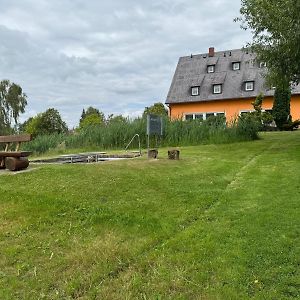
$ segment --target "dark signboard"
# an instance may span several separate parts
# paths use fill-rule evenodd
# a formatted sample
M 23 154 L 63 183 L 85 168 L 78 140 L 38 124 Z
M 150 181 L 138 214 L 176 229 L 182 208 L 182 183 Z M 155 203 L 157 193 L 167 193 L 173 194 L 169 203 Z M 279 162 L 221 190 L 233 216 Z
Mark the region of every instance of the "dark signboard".
M 163 126 L 162 117 L 157 115 L 149 114 L 147 116 L 147 134 L 148 136 L 153 134 L 162 135 L 163 133 Z

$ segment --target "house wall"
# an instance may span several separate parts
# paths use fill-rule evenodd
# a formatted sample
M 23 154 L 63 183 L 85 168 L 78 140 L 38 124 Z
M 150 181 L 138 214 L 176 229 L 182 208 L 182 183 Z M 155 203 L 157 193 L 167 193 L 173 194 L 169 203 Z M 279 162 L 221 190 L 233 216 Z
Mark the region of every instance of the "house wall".
M 202 102 L 169 104 L 170 112 L 170 116 L 172 119 L 181 118 L 186 114 L 199 113 L 225 112 L 226 118 L 228 122 L 240 114 L 240 111 L 250 111 L 254 109 L 251 103 L 256 99 L 254 98 L 250 98 L 248 99 L 238 99 L 222 100 Z M 300 95 L 293 95 L 291 99 L 291 113 L 293 120 L 300 119 Z M 273 103 L 273 97 L 265 97 L 262 106 L 263 110 L 272 109 Z
M 291 98 L 291 105 L 290 109 L 291 109 L 292 120 L 295 120 L 300 119 L 300 95 L 293 95 Z

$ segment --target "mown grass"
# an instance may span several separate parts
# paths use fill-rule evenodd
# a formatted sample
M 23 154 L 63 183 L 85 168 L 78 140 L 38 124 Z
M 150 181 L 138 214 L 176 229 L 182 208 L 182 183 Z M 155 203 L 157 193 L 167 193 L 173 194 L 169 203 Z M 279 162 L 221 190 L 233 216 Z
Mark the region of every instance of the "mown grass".
M 166 148 L 159 150 L 160 160 L 149 160 L 145 158 L 86 165 L 55 165 L 33 166 L 36 170 L 26 173 L 0 176 L 0 250 L 0 299 L 297 299 L 300 295 L 300 220 L 300 185 L 299 181 L 300 143 L 300 132 L 263 134 L 259 141 L 220 145 L 181 147 L 181 161 L 169 161 L 166 156 Z

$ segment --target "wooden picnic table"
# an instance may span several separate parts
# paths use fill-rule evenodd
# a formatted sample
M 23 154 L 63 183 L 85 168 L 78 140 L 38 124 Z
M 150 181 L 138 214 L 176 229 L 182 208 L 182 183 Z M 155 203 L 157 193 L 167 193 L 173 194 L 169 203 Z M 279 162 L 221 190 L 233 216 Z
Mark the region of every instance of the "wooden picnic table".
M 16 171 L 26 169 L 29 165 L 28 156 L 33 152 L 27 151 L 20 151 L 21 143 L 30 141 L 33 137 L 29 134 L 25 134 L 21 135 L 14 135 L 0 136 L 0 144 L 3 143 L 6 145 L 4 151 L 0 151 L 0 168 L 4 169 L 7 168 L 12 171 Z

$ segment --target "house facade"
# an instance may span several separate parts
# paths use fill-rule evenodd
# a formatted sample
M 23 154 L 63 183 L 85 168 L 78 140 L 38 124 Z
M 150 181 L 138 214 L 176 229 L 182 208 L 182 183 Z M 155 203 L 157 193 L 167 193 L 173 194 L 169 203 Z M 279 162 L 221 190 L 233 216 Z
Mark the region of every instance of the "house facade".
M 267 70 L 266 63 L 257 61 L 255 53 L 245 50 L 240 49 L 216 52 L 214 48 L 209 48 L 208 53 L 183 57 L 180 58 L 167 96 L 166 103 L 169 107 L 169 114 L 172 119 L 179 118 L 188 119 L 206 119 L 211 116 L 216 116 L 220 115 L 225 116 L 227 121 L 234 119 L 243 113 L 253 111 L 252 103 L 261 92 L 264 96 L 264 100 L 261 108 L 266 111 L 272 111 L 273 99 L 275 88 L 266 86 L 265 77 Z M 293 120 L 300 119 L 300 85 L 292 87 L 291 108 L 291 113 Z

